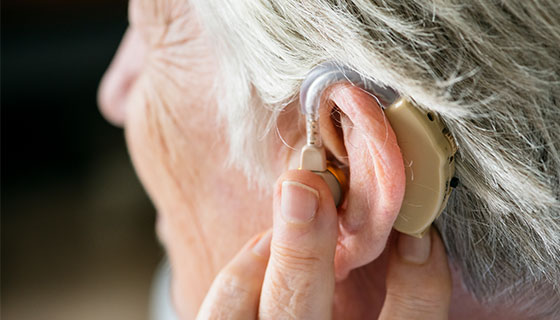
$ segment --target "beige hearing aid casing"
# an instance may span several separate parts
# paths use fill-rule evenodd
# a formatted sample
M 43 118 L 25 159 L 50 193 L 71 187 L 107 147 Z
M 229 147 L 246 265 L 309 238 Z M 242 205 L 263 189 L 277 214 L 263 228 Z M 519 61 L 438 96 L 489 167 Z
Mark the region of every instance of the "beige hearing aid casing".
M 415 106 L 408 100 L 401 98 L 384 111 L 396 135 L 399 147 L 403 156 L 406 178 L 405 193 L 401 209 L 394 225 L 395 229 L 403 233 L 420 238 L 425 234 L 431 224 L 441 213 L 445 207 L 452 189 L 451 182 L 455 171 L 454 158 L 457 147 L 452 136 L 436 114 L 425 112 Z

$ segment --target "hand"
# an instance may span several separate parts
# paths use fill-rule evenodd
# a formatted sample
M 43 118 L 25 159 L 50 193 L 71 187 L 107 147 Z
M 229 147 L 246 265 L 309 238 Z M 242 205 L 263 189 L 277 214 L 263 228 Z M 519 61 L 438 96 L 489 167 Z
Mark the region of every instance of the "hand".
M 310 172 L 293 170 L 286 173 L 280 178 L 274 192 L 273 229 L 251 239 L 225 268 L 216 277 L 200 309 L 197 319 L 331 319 L 335 286 L 334 258 L 337 240 L 337 212 L 326 184 L 317 176 Z M 396 244 L 391 248 L 387 278 L 387 294 L 379 319 L 447 319 L 451 288 L 450 275 L 442 242 L 435 231 L 431 230 L 424 238 L 418 239 L 401 234 Z

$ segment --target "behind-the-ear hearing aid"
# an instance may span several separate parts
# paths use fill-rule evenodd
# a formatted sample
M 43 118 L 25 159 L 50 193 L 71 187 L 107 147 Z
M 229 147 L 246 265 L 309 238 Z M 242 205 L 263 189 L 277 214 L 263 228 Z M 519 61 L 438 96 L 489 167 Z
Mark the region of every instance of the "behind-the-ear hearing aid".
M 406 184 L 403 202 L 394 226 L 399 232 L 418 237 L 422 237 L 432 223 L 441 213 L 445 207 L 451 191 L 459 182 L 454 176 L 455 169 L 454 158 L 457 148 L 455 141 L 450 133 L 436 114 L 420 109 L 410 101 L 400 96 L 392 89 L 383 87 L 370 80 L 366 80 L 355 71 L 332 62 L 328 62 L 315 67 L 307 76 L 302 85 L 300 95 L 301 112 L 306 116 L 307 143 L 301 151 L 300 162 L 300 169 L 310 170 L 322 177 L 329 187 L 336 205 L 339 206 L 344 200 L 344 194 L 347 189 L 347 178 L 343 171 L 329 163 L 321 139 L 319 123 L 319 110 L 322 93 L 327 87 L 340 82 L 349 82 L 371 93 L 382 108 L 394 131 L 402 154 L 405 167 Z

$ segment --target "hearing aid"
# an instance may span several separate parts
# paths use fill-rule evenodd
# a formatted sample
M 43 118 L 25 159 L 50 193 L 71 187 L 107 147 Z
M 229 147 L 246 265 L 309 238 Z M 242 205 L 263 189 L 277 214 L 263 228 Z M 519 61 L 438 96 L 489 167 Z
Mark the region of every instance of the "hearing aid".
M 420 238 L 428 231 L 431 224 L 443 212 L 452 191 L 457 185 L 458 179 L 454 177 L 455 169 L 454 156 L 457 150 L 456 142 L 437 114 L 421 109 L 413 102 L 401 96 L 395 91 L 363 77 L 353 70 L 333 62 L 328 62 L 319 65 L 311 70 L 302 84 L 300 92 L 300 110 L 306 119 L 306 143 L 301 152 L 299 169 L 309 170 L 322 178 L 328 186 L 337 207 L 343 203 L 349 180 L 343 170 L 327 160 L 326 152 L 321 140 L 319 110 L 322 95 L 325 89 L 336 83 L 348 82 L 369 92 L 377 101 L 395 133 L 404 163 L 406 180 L 405 192 L 402 205 L 393 227 L 400 232 Z

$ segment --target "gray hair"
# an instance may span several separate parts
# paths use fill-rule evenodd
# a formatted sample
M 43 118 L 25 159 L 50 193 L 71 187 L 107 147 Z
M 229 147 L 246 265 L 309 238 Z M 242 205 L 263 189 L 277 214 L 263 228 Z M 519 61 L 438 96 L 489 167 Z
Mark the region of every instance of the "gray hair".
M 214 41 L 220 60 L 223 95 L 220 110 L 229 127 L 232 162 L 242 167 L 249 176 L 262 183 L 270 183 L 269 168 L 270 147 L 265 144 L 275 133 L 273 129 L 279 112 L 296 99 L 299 87 L 306 73 L 319 63 L 332 60 L 345 64 L 366 77 L 391 87 L 416 101 L 421 107 L 439 113 L 458 142 L 457 175 L 462 183 L 453 193 L 446 210 L 436 222 L 452 262 L 459 267 L 466 287 L 482 302 L 515 304 L 518 311 L 535 317 L 556 316 L 560 313 L 560 197 L 559 193 L 560 167 L 560 3 L 556 0 L 527 1 L 375 0 L 317 0 L 311 1 L 281 0 L 237 1 L 198 0 L 193 2 L 206 30 Z

